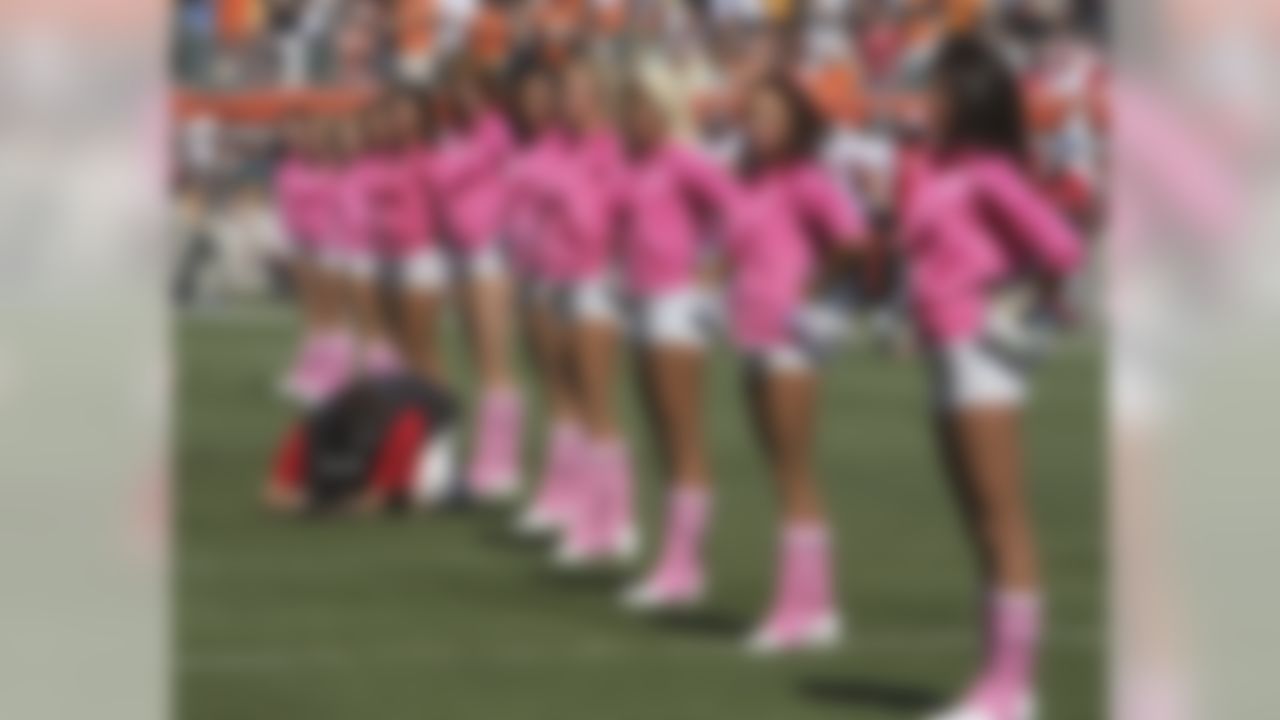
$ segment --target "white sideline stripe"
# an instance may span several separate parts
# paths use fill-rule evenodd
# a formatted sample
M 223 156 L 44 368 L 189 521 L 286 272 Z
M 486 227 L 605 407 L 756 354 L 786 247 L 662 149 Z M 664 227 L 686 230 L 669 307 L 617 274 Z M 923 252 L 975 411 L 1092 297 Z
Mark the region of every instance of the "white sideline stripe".
M 443 647 L 416 646 L 381 650 L 347 650 L 309 649 L 189 653 L 180 660 L 180 671 L 185 674 L 281 672 L 327 670 L 344 670 L 372 665 L 447 665 L 461 663 L 519 667 L 569 663 L 704 662 L 740 658 L 742 663 L 760 662 L 748 656 L 733 641 L 669 644 L 657 647 L 611 641 L 583 641 L 534 647 L 526 645 L 478 650 Z M 975 644 L 972 628 L 935 633 L 880 634 L 852 637 L 845 647 L 849 653 L 910 656 L 971 651 Z M 1044 645 L 1047 650 L 1081 652 L 1097 650 L 1103 645 L 1097 633 L 1078 632 L 1068 628 L 1051 634 Z

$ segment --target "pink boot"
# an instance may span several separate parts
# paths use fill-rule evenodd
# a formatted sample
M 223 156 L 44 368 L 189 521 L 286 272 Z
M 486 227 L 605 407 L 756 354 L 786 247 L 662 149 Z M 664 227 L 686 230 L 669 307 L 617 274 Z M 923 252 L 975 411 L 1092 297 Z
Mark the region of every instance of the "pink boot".
M 675 487 L 670 496 L 663 549 L 655 567 L 648 576 L 624 595 L 623 602 L 629 608 L 641 611 L 681 608 L 696 605 L 703 597 L 705 580 L 702 559 L 702 545 L 710 510 L 710 494 L 702 487 Z
M 517 523 L 517 531 L 527 535 L 540 535 L 565 529 L 569 523 L 577 487 L 575 475 L 584 456 L 585 440 L 580 429 L 573 424 L 561 422 L 552 428 L 543 477 L 537 493 L 532 502 L 522 514 Z
M 574 567 L 599 561 L 628 560 L 636 554 L 638 541 L 634 523 L 630 467 L 625 446 L 619 440 L 591 443 L 585 454 L 580 477 L 580 496 L 575 499 L 563 542 L 557 550 L 556 561 L 563 566 Z
M 471 492 L 477 498 L 483 500 L 509 500 L 518 490 L 518 479 L 521 409 L 520 397 L 513 389 L 489 392 L 480 403 L 476 442 L 468 474 Z
M 315 367 L 321 359 L 323 347 L 323 335 L 315 333 L 307 333 L 300 344 L 279 386 L 281 392 L 285 397 L 296 400 L 303 400 L 309 377 L 316 372 Z
M 298 390 L 298 399 L 308 406 L 322 403 L 346 385 L 352 375 L 354 362 L 354 341 L 346 331 L 335 330 L 318 337 L 313 361 L 307 366 L 307 373 L 302 377 Z
M 388 341 L 378 341 L 366 347 L 362 361 L 362 366 L 366 374 L 373 377 L 386 377 L 398 373 L 402 367 L 402 362 L 396 350 Z
M 1033 682 L 1041 625 L 1041 611 L 1039 597 L 1032 593 L 1005 592 L 996 594 L 992 599 L 988 611 L 987 656 L 982 673 L 959 706 L 938 716 L 936 720 L 1030 720 L 1036 716 Z
M 812 524 L 797 524 L 784 527 L 779 559 L 780 563 L 773 605 L 764 622 L 750 637 L 747 648 L 752 652 L 762 654 L 829 648 L 837 644 L 842 633 L 842 624 L 834 600 L 831 571 L 830 543 L 825 526 Z

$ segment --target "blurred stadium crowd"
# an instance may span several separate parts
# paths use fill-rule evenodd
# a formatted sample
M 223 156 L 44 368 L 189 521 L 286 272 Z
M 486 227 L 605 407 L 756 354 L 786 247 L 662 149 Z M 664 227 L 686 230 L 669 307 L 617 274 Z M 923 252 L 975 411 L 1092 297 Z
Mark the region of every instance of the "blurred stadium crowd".
M 1105 116 L 1102 2 L 1089 0 L 534 0 L 181 0 L 174 18 L 173 64 L 176 73 L 174 179 L 178 189 L 176 295 L 186 305 L 288 294 L 283 258 L 288 242 L 267 188 L 280 144 L 281 119 L 293 108 L 348 108 L 384 88 L 430 86 L 451 59 L 463 55 L 501 69 L 582 52 L 639 69 L 661 88 L 681 136 L 715 154 L 731 153 L 730 112 L 745 79 L 767 66 L 791 68 L 830 123 L 823 159 L 881 222 L 892 222 L 895 160 L 900 143 L 918 130 L 919 94 L 932 47 L 950 30 L 985 25 L 999 38 L 1022 76 L 1040 179 L 1073 220 L 1090 227 L 1098 216 Z

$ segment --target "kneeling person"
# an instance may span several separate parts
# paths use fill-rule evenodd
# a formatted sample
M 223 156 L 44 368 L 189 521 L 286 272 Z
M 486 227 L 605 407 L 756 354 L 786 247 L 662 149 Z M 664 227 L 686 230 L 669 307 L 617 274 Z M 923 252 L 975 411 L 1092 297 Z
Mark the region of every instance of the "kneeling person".
M 278 447 L 265 495 L 266 504 L 271 510 L 292 513 L 344 510 L 368 513 L 405 507 L 411 502 L 431 503 L 444 499 L 451 490 L 452 430 L 456 412 L 454 402 L 445 391 L 408 375 L 362 380 L 292 424 Z

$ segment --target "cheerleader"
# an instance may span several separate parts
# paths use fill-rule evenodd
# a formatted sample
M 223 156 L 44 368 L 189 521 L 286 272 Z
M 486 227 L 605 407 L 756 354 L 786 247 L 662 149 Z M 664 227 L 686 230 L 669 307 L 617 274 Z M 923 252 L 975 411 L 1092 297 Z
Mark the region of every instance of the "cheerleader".
M 343 248 L 346 290 L 355 323 L 358 346 L 358 369 L 365 374 L 386 375 L 400 371 L 401 360 L 396 348 L 390 319 L 382 302 L 379 280 L 379 248 L 383 241 L 384 217 L 380 204 L 385 196 L 388 168 L 385 150 L 391 141 L 378 108 L 368 108 L 347 118 L 340 128 L 341 176 L 339 182 L 340 241 Z
M 667 112 L 651 89 L 640 81 L 629 85 L 622 114 L 628 157 L 617 188 L 625 287 L 638 312 L 641 385 L 662 459 L 661 467 L 669 482 L 662 547 L 652 570 L 623 596 L 625 605 L 640 610 L 686 606 L 697 602 L 705 591 L 702 545 L 711 510 L 711 480 L 702 415 L 703 368 L 711 314 L 709 301 L 699 276 L 704 253 L 701 244 L 712 233 L 705 220 L 716 217 L 728 200 L 728 178 L 704 156 L 671 138 Z
M 353 316 L 348 277 L 350 249 L 348 244 L 346 214 L 343 208 L 348 166 L 348 118 L 315 117 L 310 124 L 314 149 L 310 177 L 313 200 L 303 226 L 312 240 L 313 251 L 308 254 L 310 277 L 321 327 L 299 383 L 293 388 L 295 395 L 304 405 L 312 407 L 324 401 L 345 384 L 353 371 L 356 345 L 352 329 Z
M 837 280 L 866 243 L 865 222 L 853 200 L 814 158 L 822 125 L 812 105 L 788 77 L 773 77 L 758 83 L 747 93 L 745 108 L 745 154 L 724 235 L 730 273 L 728 295 L 732 333 L 747 357 L 747 393 L 780 503 L 781 525 L 774 598 L 767 614 L 747 643 L 753 652 L 769 653 L 830 646 L 840 639 L 841 627 L 832 572 L 831 541 L 813 463 L 814 426 L 818 388 L 815 347 L 808 336 L 809 302 Z
M 386 201 L 382 210 L 387 231 L 388 257 L 395 271 L 394 304 L 394 329 L 398 347 L 408 367 L 421 378 L 442 386 L 446 378 L 438 342 L 440 316 L 448 279 L 447 265 L 441 248 L 435 209 L 430 201 L 436 189 L 434 185 L 436 126 L 430 105 L 406 94 L 387 99 L 383 112 L 391 144 L 386 160 Z
M 1034 676 L 1041 626 L 1041 579 L 1024 488 L 1019 425 L 1027 391 L 1026 369 L 1037 335 L 1027 329 L 1035 320 L 1058 315 L 1060 282 L 1081 262 L 1081 241 L 1027 175 L 1028 150 L 1018 84 L 996 50 L 974 38 L 960 37 L 947 40 L 934 61 L 930 99 L 930 142 L 927 149 L 904 164 L 902 245 L 909 272 L 913 311 L 930 358 L 941 452 L 964 514 L 985 586 L 985 658 L 975 684 L 954 709 L 939 716 L 940 720 L 1028 720 L 1035 717 Z
M 553 235 L 546 214 L 552 191 L 551 179 L 566 159 L 566 141 L 558 120 L 555 76 L 546 68 L 537 66 L 515 79 L 513 96 L 515 127 L 519 148 L 508 172 L 505 212 L 506 234 L 514 263 L 525 282 L 524 322 L 535 380 L 543 390 L 549 420 L 544 465 L 536 493 L 518 519 L 517 530 L 526 535 L 556 534 L 566 528 L 575 496 L 574 470 L 586 446 L 582 418 L 574 401 L 574 392 L 569 362 L 568 325 L 556 306 L 556 284 L 566 263 L 563 252 Z
M 471 494 L 479 500 L 503 500 L 518 492 L 522 404 L 511 366 L 513 301 L 508 269 L 500 247 L 506 168 L 514 150 L 514 137 L 503 114 L 496 79 L 480 67 L 464 65 L 450 76 L 448 86 L 451 126 L 450 135 L 435 160 L 434 178 L 436 201 L 453 250 L 459 261 L 465 324 L 477 370 L 478 410 L 467 477 Z
M 331 349 L 335 336 L 341 329 L 340 305 L 325 261 L 332 229 L 332 172 L 325 162 L 325 136 L 323 122 L 313 116 L 295 115 L 286 124 L 286 151 L 275 176 L 275 194 L 285 228 L 293 244 L 288 260 L 290 274 L 297 292 L 303 323 L 300 347 L 282 384 L 284 394 L 307 404 L 313 403 L 326 389 L 331 368 Z
M 621 148 L 609 125 L 602 81 L 590 65 L 580 60 L 567 66 L 561 79 L 559 101 L 564 114 L 565 149 L 549 177 L 548 240 L 553 246 L 554 272 L 568 352 L 573 404 L 582 419 L 583 445 L 570 473 L 574 485 L 572 506 L 555 556 L 558 562 L 569 567 L 597 561 L 628 559 L 637 551 L 629 457 L 618 419 L 615 397 L 619 328 L 612 270 L 612 194 L 620 167 Z

